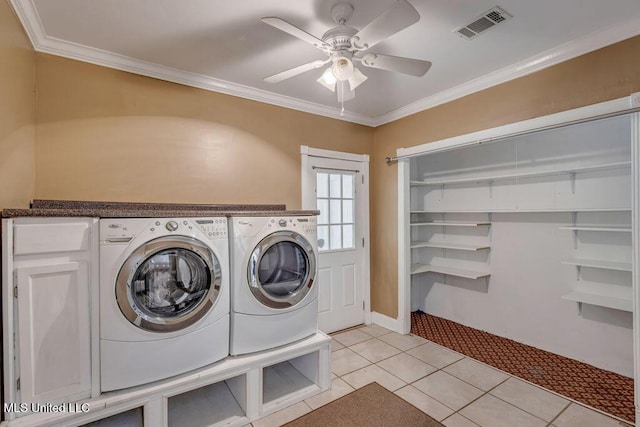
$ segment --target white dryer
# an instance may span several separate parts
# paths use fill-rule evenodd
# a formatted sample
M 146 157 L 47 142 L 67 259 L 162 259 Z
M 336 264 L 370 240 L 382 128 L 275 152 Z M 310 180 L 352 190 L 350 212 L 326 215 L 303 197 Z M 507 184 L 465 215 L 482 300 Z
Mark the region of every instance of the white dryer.
M 316 216 L 294 216 L 290 217 L 232 217 L 231 222 L 231 249 L 232 277 L 230 354 L 239 355 L 274 348 L 314 334 L 317 330 L 318 305 L 316 275 L 317 241 Z
M 133 218 L 101 219 L 100 224 L 100 368 L 101 391 L 121 389 L 163 379 L 211 364 L 228 356 L 230 279 L 227 222 L 225 217 L 204 218 Z

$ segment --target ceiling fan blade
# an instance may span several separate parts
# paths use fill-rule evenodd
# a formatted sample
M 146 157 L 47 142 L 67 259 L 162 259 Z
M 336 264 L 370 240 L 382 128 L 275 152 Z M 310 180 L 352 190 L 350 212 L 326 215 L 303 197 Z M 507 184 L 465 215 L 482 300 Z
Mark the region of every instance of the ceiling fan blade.
M 361 63 L 365 66 L 389 71 L 398 72 L 419 77 L 423 76 L 431 67 L 432 63 L 428 61 L 407 58 L 378 54 L 374 54 L 370 53 L 360 58 Z
M 350 89 L 347 81 L 338 81 L 336 86 L 337 100 L 339 103 L 346 102 L 350 100 L 355 98 L 355 91 Z
M 324 49 L 328 46 L 321 40 L 301 29 L 280 18 L 274 17 L 263 17 L 261 21 L 289 34 L 306 42 L 320 49 Z
M 370 48 L 385 39 L 419 21 L 420 15 L 412 5 L 405 0 L 399 0 L 389 9 L 377 17 L 353 36 L 351 40 L 352 44 L 356 49 L 363 50 Z
M 263 80 L 269 83 L 278 83 L 285 80 L 305 72 L 322 67 L 322 66 L 330 61 L 330 59 L 324 60 L 319 60 L 304 64 L 276 74 L 271 76 L 265 77 Z

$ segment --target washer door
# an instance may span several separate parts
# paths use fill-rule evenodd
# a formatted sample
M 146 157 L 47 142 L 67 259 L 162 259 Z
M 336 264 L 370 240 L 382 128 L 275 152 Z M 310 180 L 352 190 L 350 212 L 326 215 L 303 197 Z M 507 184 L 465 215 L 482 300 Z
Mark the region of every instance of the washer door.
M 218 259 L 208 247 L 198 240 L 184 236 L 171 236 L 152 240 L 135 250 L 123 265 L 118 275 L 116 283 L 116 300 L 123 315 L 134 325 L 144 330 L 156 332 L 169 332 L 181 330 L 195 323 L 209 312 L 217 300 L 221 284 L 221 267 Z
M 258 244 L 250 255 L 247 274 L 249 288 L 258 301 L 271 308 L 286 308 L 297 305 L 312 289 L 316 273 L 316 257 L 312 245 L 301 235 L 292 231 L 278 231 L 266 237 Z

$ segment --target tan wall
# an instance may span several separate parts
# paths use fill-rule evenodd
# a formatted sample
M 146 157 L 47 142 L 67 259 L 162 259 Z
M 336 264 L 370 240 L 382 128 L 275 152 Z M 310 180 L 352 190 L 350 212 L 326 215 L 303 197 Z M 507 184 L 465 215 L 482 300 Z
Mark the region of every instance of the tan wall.
M 91 200 L 205 203 L 286 203 L 289 208 L 299 208 L 301 203 L 300 172 L 300 145 L 365 154 L 371 154 L 373 135 L 372 128 L 127 73 L 45 54 L 36 54 L 37 110 L 36 177 L 35 198 Z
M 545 70 L 480 92 L 375 129 L 156 80 L 39 53 L 36 62 L 38 95 L 35 198 L 44 198 L 129 201 L 163 201 L 205 203 L 285 203 L 293 208 L 300 207 L 300 145 L 367 154 L 371 152 L 372 309 L 392 317 L 397 316 L 397 166 L 384 164 L 383 157 L 394 156 L 397 147 L 407 147 L 620 97 L 640 90 L 640 36 Z
M 34 193 L 34 151 L 35 137 L 34 127 L 35 119 L 34 72 L 35 54 L 27 37 L 7 1 L 0 1 L 0 56 L 2 64 L 0 70 L 0 209 L 11 207 L 27 207 Z
M 625 96 L 640 91 L 640 40 L 639 36 L 549 68 L 540 72 L 488 89 L 388 124 L 375 129 L 373 154 L 371 160 L 371 213 L 372 251 L 371 255 L 372 309 L 395 319 L 397 312 L 397 164 L 386 165 L 383 158 L 395 156 L 397 148 L 408 147 L 558 112 Z

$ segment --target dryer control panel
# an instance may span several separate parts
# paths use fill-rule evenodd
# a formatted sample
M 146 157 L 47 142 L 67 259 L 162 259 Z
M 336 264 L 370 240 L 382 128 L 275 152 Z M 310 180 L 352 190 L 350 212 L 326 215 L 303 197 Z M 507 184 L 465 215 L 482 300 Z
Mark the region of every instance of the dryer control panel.
M 270 219 L 267 225 L 268 228 L 272 228 L 277 229 L 286 227 L 290 229 L 296 230 L 297 229 L 303 232 L 310 233 L 316 233 L 316 217 L 310 216 L 308 217 L 295 217 L 273 218 Z
M 227 218 L 203 218 L 201 219 L 195 219 L 194 221 L 198 227 L 208 238 L 213 239 L 228 238 Z

